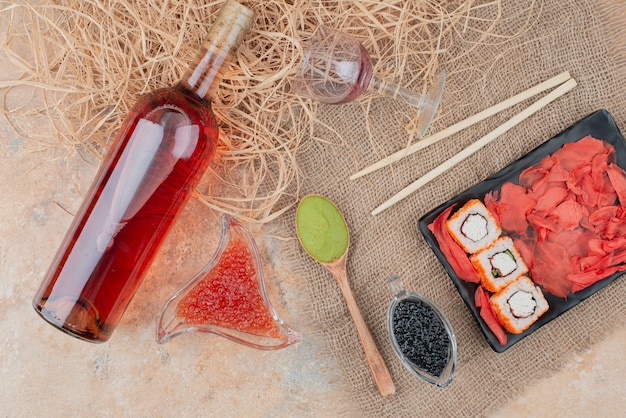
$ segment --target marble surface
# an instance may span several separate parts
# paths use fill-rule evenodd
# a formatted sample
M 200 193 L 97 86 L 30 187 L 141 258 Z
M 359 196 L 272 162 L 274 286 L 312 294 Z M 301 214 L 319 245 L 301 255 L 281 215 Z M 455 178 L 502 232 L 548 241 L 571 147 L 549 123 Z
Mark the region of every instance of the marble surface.
M 323 352 L 323 343 L 307 325 L 305 316 L 296 309 L 304 302 L 295 285 L 287 280 L 272 284 L 273 289 L 279 288 L 287 296 L 273 295 L 279 301 L 277 309 L 290 310 L 284 314 L 308 336 L 297 346 L 275 352 L 257 351 L 215 336 L 187 335 L 160 346 L 154 340 L 156 315 L 168 296 L 194 274 L 214 251 L 218 241 L 209 231 L 217 230 L 217 220 L 200 203 L 192 201 L 172 233 L 156 262 L 111 339 L 105 344 L 95 345 L 76 340 L 56 330 L 38 317 L 31 305 L 33 296 L 72 218 L 69 212 L 75 210 L 81 199 L 75 186 L 84 191 L 95 171 L 95 167 L 73 158 L 68 159 L 58 150 L 27 152 L 28 146 L 3 126 L 0 171 L 3 215 L 1 220 L 0 269 L 3 278 L 0 282 L 0 416 L 79 416 L 87 414 L 98 416 L 196 416 L 306 416 L 314 413 L 329 416 L 346 409 L 346 397 L 338 396 L 340 377 L 335 374 L 332 354 Z M 286 273 L 277 267 L 270 271 L 271 277 L 285 277 Z M 198 226 L 198 233 L 189 232 L 190 223 Z M 208 215 L 205 221 L 197 221 L 198 216 Z
M 216 237 L 211 234 L 218 220 L 216 215 L 196 201 L 191 203 L 168 240 L 159 258 L 110 341 L 102 345 L 92 345 L 71 338 L 52 328 L 39 318 L 31 306 L 32 298 L 67 228 L 96 169 L 96 162 L 75 153 L 25 140 L 10 129 L 5 116 L 0 116 L 0 182 L 2 213 L 0 227 L 0 416 L 245 416 L 249 417 L 318 416 L 358 416 L 357 407 L 343 391 L 344 386 L 331 353 L 324 346 L 324 341 L 308 323 L 308 313 L 301 310 L 306 298 L 296 280 L 289 277 L 289 266 L 271 265 L 271 287 L 275 289 L 279 311 L 306 335 L 299 345 L 275 352 L 260 352 L 214 336 L 190 335 L 159 346 L 154 340 L 154 319 L 168 295 L 185 282 L 208 258 L 216 244 Z M 626 329 L 617 329 L 604 340 L 597 342 L 587 353 L 574 357 L 562 371 L 531 386 L 508 404 L 501 405 L 492 417 L 592 416 L 617 417 L 626 415 L 626 362 L 622 359 L 626 348 Z M 32 97 L 28 91 L 15 91 L 12 98 L 27 106 Z M 269 252 L 276 243 L 270 236 L 262 243 Z M 7 69 L 1 76 L 3 81 L 18 76 Z M 34 123 L 28 128 L 34 131 L 46 129 Z

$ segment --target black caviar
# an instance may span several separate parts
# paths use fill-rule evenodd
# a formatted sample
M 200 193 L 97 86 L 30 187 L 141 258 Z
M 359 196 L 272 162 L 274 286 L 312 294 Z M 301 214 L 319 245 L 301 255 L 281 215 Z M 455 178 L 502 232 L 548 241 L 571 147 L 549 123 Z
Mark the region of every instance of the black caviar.
M 398 302 L 393 311 L 392 321 L 393 327 L 393 334 L 400 350 L 407 360 L 423 371 L 434 376 L 440 377 L 448 364 L 451 340 L 445 326 L 437 314 L 431 307 L 419 300 L 403 300 Z

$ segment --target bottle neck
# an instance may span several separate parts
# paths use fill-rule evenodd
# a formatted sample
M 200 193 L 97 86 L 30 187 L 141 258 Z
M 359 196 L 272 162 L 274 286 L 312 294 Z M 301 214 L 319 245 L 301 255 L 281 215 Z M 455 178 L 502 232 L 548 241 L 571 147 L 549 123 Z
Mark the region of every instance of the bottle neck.
M 222 8 L 207 37 L 201 47 L 193 62 L 188 68 L 180 83 L 201 98 L 210 101 L 214 100 L 219 86 L 225 73 L 228 69 L 237 49 L 242 42 L 243 38 L 250 28 L 254 19 L 252 11 L 241 5 L 234 0 L 227 0 Z

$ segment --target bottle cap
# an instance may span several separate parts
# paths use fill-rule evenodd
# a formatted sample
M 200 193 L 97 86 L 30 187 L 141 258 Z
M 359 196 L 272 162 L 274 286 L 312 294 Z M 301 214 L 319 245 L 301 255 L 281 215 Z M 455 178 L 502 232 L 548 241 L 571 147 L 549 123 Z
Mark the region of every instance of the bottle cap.
M 222 7 L 205 40 L 199 52 L 184 78 L 183 82 L 200 97 L 212 101 L 219 85 L 237 49 L 242 42 L 244 37 L 251 27 L 254 21 L 254 14 L 251 10 L 234 0 L 227 0 Z

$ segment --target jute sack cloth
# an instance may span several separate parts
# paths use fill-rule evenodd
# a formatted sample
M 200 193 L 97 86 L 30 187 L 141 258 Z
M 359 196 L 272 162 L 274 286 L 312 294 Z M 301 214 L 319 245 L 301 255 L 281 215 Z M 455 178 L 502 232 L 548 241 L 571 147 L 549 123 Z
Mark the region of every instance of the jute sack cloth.
M 341 303 L 340 291 L 327 272 L 300 250 L 293 272 L 301 277 L 311 295 L 309 310 L 316 329 L 325 336 L 330 350 L 336 357 L 351 395 L 360 407 L 359 416 L 482 416 L 518 396 L 537 379 L 545 378 L 561 369 L 577 353 L 582 353 L 617 327 L 623 327 L 626 310 L 626 280 L 621 278 L 501 354 L 492 351 L 443 268 L 417 229 L 418 219 L 437 206 L 495 173 L 575 122 L 601 108 L 609 110 L 622 130 L 626 127 L 626 95 L 624 89 L 624 33 L 618 17 L 626 7 L 589 1 L 572 0 L 537 3 L 530 17 L 518 10 L 531 2 L 503 1 L 503 26 L 499 33 L 522 33 L 504 44 L 484 44 L 460 60 L 455 60 L 455 50 L 444 52 L 438 63 L 449 76 L 439 116 L 430 132 L 436 132 L 567 69 L 579 83 L 578 87 L 391 208 L 374 218 L 370 211 L 410 183 L 513 116 L 537 98 L 525 102 L 388 167 L 351 182 L 348 176 L 401 148 L 397 140 L 407 136 L 399 117 L 407 108 L 389 99 L 371 99 L 367 108 L 359 103 L 337 107 L 317 106 L 315 135 L 330 142 L 309 141 L 299 155 L 298 166 L 302 174 L 301 194 L 318 193 L 329 197 L 343 211 L 351 232 L 349 274 L 356 299 L 395 380 L 397 392 L 393 398 L 382 398 L 375 388 L 346 305 Z M 450 318 L 458 340 L 458 366 L 451 386 L 441 389 L 423 382 L 410 375 L 395 357 L 386 332 L 386 311 L 392 296 L 385 281 L 392 274 L 400 274 L 407 289 L 419 292 L 434 300 Z M 293 230 L 293 215 L 283 217 L 284 227 Z

